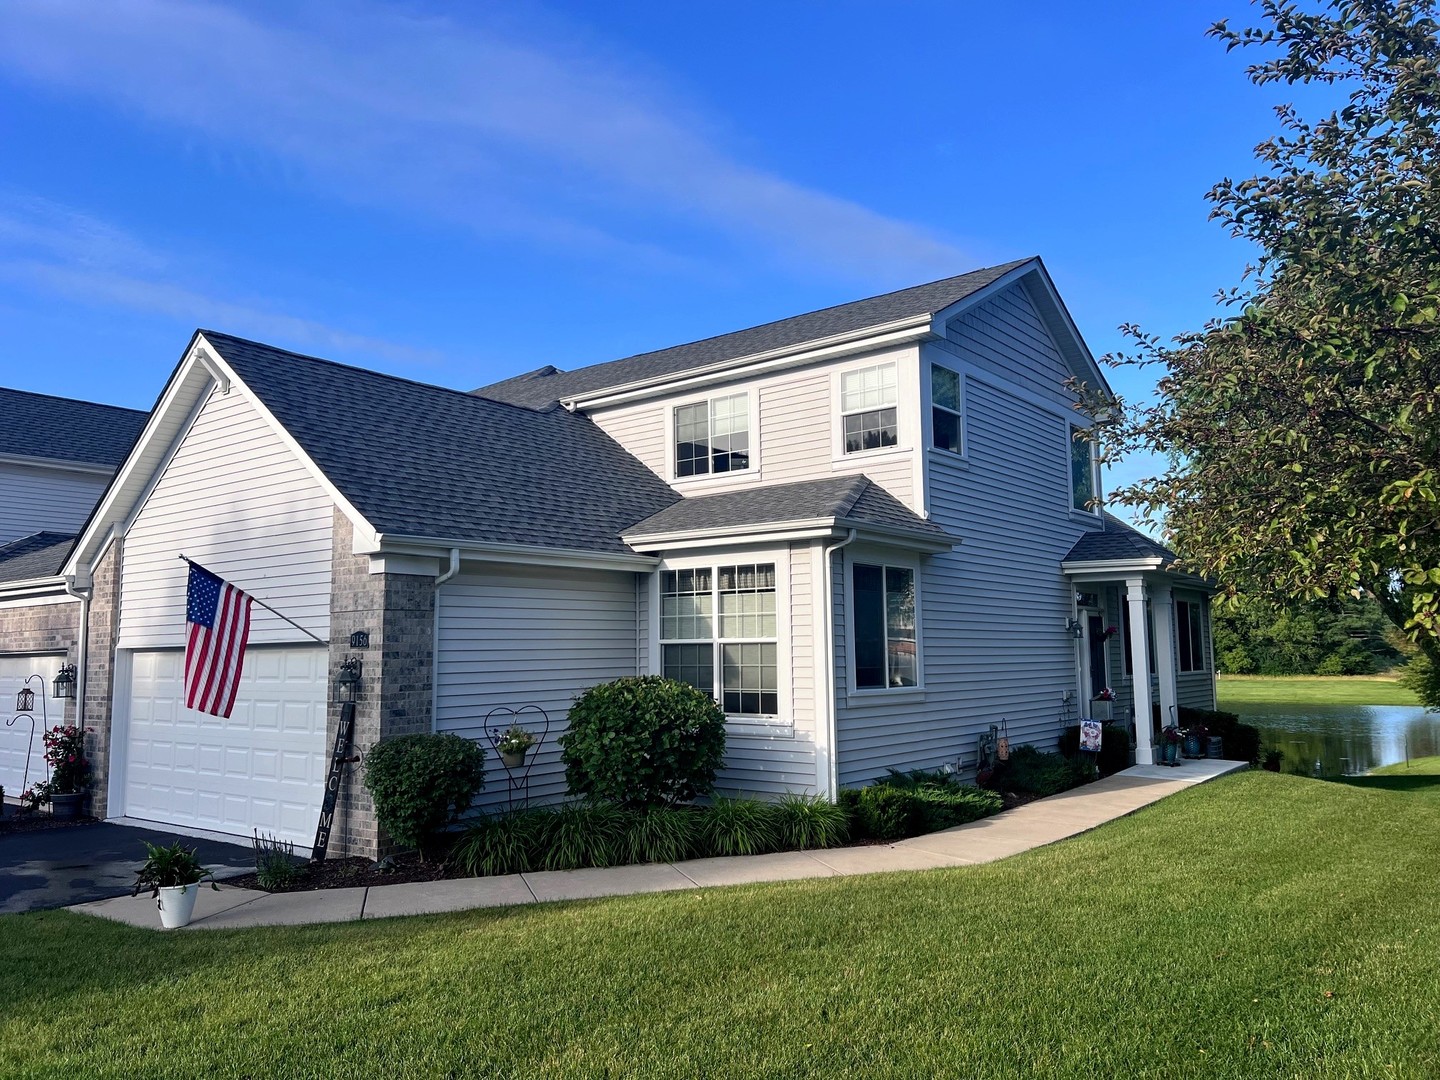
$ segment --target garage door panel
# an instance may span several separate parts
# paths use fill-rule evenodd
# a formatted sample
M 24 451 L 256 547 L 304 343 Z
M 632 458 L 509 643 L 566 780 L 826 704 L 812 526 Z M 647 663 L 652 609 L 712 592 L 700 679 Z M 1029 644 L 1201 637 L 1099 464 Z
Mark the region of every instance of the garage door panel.
M 257 829 L 305 844 L 312 838 L 323 792 L 326 756 L 327 649 L 297 647 L 248 650 L 233 716 L 229 720 L 184 709 L 182 699 L 183 655 L 179 650 L 135 652 L 133 659 L 125 812 L 128 816 L 246 836 Z

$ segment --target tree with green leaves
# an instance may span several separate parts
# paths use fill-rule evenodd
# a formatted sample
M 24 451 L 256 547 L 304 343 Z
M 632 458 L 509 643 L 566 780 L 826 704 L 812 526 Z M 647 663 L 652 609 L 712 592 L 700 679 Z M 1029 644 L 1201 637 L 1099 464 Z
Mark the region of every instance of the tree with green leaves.
M 1209 195 L 1214 216 L 1261 253 L 1239 286 L 1221 295 L 1231 313 L 1167 344 L 1127 326 L 1138 348 L 1109 360 L 1118 365 L 1160 365 L 1161 375 L 1153 405 L 1109 407 L 1095 395 L 1082 403 L 1110 421 L 1106 454 L 1155 451 L 1167 461 L 1162 473 L 1116 491 L 1116 500 L 1159 518 L 1191 571 L 1216 578 L 1230 597 L 1245 596 L 1276 605 L 1366 591 L 1440 670 L 1440 313 L 1440 35 L 1435 0 L 1331 0 L 1327 3 L 1262 0 L 1263 26 L 1236 31 L 1219 22 L 1208 34 L 1229 49 L 1257 50 L 1265 57 L 1247 70 L 1254 84 L 1330 83 L 1348 95 L 1343 106 L 1311 122 L 1289 106 L 1277 110 L 1281 131 L 1257 147 L 1258 175 L 1218 183 Z

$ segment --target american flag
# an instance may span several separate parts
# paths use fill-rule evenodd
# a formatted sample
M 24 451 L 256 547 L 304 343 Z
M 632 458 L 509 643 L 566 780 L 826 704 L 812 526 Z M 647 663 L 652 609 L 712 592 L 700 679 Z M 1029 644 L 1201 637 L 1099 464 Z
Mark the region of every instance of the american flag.
M 234 707 L 250 625 L 252 598 L 207 570 L 192 563 L 189 569 L 187 596 L 187 621 L 189 625 L 185 661 L 186 707 L 229 719 Z

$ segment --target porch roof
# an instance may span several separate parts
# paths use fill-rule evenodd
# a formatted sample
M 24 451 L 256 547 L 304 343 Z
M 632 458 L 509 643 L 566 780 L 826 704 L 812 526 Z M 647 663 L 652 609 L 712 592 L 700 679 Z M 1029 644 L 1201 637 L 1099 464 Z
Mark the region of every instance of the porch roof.
M 1089 532 L 1076 543 L 1061 562 L 1065 564 L 1086 563 L 1108 563 L 1131 560 L 1159 560 L 1164 569 L 1178 561 L 1178 556 L 1168 548 L 1106 511 L 1102 516 L 1103 528 L 1098 531 Z
M 46 578 L 57 575 L 75 539 L 74 535 L 42 531 L 12 541 L 0 547 L 0 583 Z

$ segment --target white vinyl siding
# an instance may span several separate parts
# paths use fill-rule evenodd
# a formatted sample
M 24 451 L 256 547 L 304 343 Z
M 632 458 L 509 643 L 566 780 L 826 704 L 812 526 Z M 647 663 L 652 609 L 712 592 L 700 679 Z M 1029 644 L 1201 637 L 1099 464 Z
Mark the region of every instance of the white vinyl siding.
M 686 478 L 685 483 L 699 483 L 705 495 L 755 484 L 780 484 L 862 473 L 907 505 L 918 509 L 915 456 L 920 426 L 917 422 L 919 389 L 918 350 L 911 348 L 887 350 L 859 360 L 853 358 L 731 383 L 709 392 L 713 395 L 748 393 L 752 466 L 746 472 L 713 474 L 704 478 Z M 894 362 L 899 378 L 899 446 L 848 458 L 839 451 L 839 400 L 836 371 Z M 673 480 L 674 406 L 694 402 L 694 395 L 678 396 L 593 410 L 589 415 L 610 436 L 666 482 Z
M 185 638 L 186 565 L 177 558 L 183 552 L 239 588 L 264 601 L 323 639 L 329 632 L 332 538 L 334 505 L 330 496 L 237 388 L 228 394 L 212 392 L 124 538 L 120 645 L 129 649 L 180 646 Z M 251 644 L 310 641 L 292 626 L 256 604 L 252 615 Z
M 1069 411 L 1075 397 L 1064 385 L 1071 372 L 1023 285 L 1015 285 L 969 309 L 950 321 L 947 327 L 947 339 L 956 346 L 959 357 L 1027 393 L 1037 395 L 1056 407 Z
M 74 534 L 80 531 L 110 480 L 107 475 L 46 467 L 34 467 L 16 464 L 0 464 L 0 545 L 42 531 Z
M 633 573 L 620 572 L 498 567 L 482 573 L 465 573 L 442 586 L 437 593 L 438 634 L 435 667 L 435 730 L 452 732 L 477 740 L 486 752 L 486 785 L 476 803 L 482 808 L 503 808 L 507 799 L 506 773 L 485 734 L 486 717 L 493 709 L 537 705 L 550 715 L 549 737 L 535 751 L 528 787 L 532 802 L 556 801 L 567 794 L 557 738 L 565 731 L 569 706 L 579 693 L 594 685 L 637 673 L 636 590 Z M 492 726 L 507 727 L 511 719 L 502 713 L 491 720 Z M 532 720 L 521 717 L 521 725 L 540 733 Z

